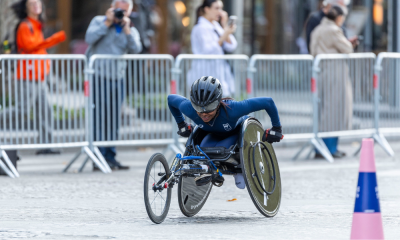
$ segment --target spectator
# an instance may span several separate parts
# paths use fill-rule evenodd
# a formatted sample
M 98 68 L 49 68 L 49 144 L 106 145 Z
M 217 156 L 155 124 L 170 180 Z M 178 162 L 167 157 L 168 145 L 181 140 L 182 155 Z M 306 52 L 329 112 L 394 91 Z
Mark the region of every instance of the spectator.
M 52 108 L 48 101 L 49 90 L 46 81 L 47 76 L 50 70 L 50 60 L 43 60 L 39 61 L 19 61 L 16 72 L 17 78 L 17 87 L 21 98 L 17 99 L 18 104 L 17 108 L 19 113 L 24 113 L 29 116 L 30 110 L 35 103 L 37 105 L 36 109 L 40 110 L 40 114 L 36 114 L 41 130 L 42 143 L 51 143 L 53 138 L 52 122 L 54 118 Z M 66 36 L 64 31 L 58 32 L 44 40 L 43 31 L 43 5 L 41 0 L 22 0 L 12 5 L 12 8 L 20 21 L 16 28 L 15 38 L 17 53 L 24 54 L 47 54 L 46 50 L 65 40 Z M 56 153 L 60 152 L 49 149 L 44 149 L 36 152 L 37 154 Z
M 328 61 L 324 64 L 330 64 L 331 68 L 325 69 L 320 74 L 320 80 L 318 85 L 318 89 L 321 100 L 319 114 L 320 112 L 319 125 L 320 131 L 333 131 L 350 130 L 352 126 L 353 100 L 352 91 L 352 87 L 349 75 L 349 69 L 345 62 L 332 60 L 331 62 Z M 353 47 L 351 43 L 345 36 L 341 27 L 345 19 L 344 12 L 340 6 L 333 6 L 322 20 L 320 25 L 315 28 L 311 35 L 311 53 L 314 57 L 319 54 L 340 53 L 348 54 L 353 52 Z M 323 140 L 334 158 L 344 157 L 346 154 L 337 150 L 338 138 L 335 138 L 324 138 Z M 317 152 L 315 157 L 319 158 L 323 156 Z
M 311 39 L 310 36 L 312 31 L 320 24 L 322 19 L 324 18 L 331 8 L 333 6 L 339 6 L 343 9 L 347 11 L 346 7 L 349 3 L 349 0 L 324 0 L 323 3 L 323 7 L 319 11 L 311 13 L 306 23 L 306 35 L 307 47 L 309 51 L 310 52 L 311 52 L 310 47 L 310 43 Z M 357 36 L 350 38 L 349 41 L 352 42 L 354 48 L 358 44 L 358 40 Z M 342 27 L 345 36 L 347 37 L 345 29 Z
M 131 22 L 129 18 L 133 7 L 133 0 L 113 0 L 110 8 L 106 11 L 105 16 L 96 16 L 91 22 L 86 33 L 85 40 L 89 45 L 87 52 L 88 59 L 92 54 L 107 54 L 120 55 L 128 53 L 141 53 L 142 47 L 139 34 L 135 27 L 131 27 Z M 113 61 L 103 61 L 96 65 L 96 73 L 93 82 L 93 98 L 95 107 L 93 116 L 94 140 L 101 141 L 110 141 L 118 139 L 118 135 L 120 111 L 123 99 L 125 71 L 127 65 L 125 61 L 111 62 Z M 115 158 L 116 154 L 116 147 L 99 147 L 100 151 L 111 168 L 116 169 L 129 169 L 129 167 L 121 165 Z M 93 170 L 99 170 L 95 165 Z M 123 15 L 117 15 L 122 11 Z
M 228 14 L 223 9 L 223 3 L 219 0 L 204 0 L 202 5 L 197 10 L 197 20 L 196 24 L 193 28 L 191 35 L 192 52 L 195 54 L 207 54 L 222 55 L 226 52 L 233 52 L 237 46 L 237 42 L 235 38 L 232 34 L 236 31 L 236 24 L 228 24 Z M 198 60 L 192 62 L 192 67 L 188 74 L 187 83 L 190 87 L 195 80 L 207 75 L 215 77 L 219 79 L 223 88 L 223 92 L 224 96 L 230 96 L 234 94 L 235 90 L 235 86 L 234 77 L 232 73 L 231 67 L 227 61 L 223 60 Z M 221 19 L 221 25 L 217 22 Z

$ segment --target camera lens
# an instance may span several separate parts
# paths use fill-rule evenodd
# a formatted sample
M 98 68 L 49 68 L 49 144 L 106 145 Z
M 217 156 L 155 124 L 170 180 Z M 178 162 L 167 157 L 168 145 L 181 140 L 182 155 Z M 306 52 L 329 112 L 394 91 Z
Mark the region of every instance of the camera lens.
M 117 19 L 122 20 L 124 16 L 124 11 L 121 9 L 118 8 L 114 10 L 114 15 Z

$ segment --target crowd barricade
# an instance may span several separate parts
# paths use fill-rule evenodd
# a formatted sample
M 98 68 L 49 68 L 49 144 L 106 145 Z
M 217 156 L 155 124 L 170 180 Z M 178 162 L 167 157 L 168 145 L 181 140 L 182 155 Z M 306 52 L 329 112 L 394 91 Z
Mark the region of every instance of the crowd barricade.
M 95 157 L 88 147 L 87 116 L 87 99 L 84 94 L 84 72 L 86 65 L 86 57 L 82 55 L 0 55 L 1 76 L 0 119 L 0 153 L 11 171 L 8 175 L 12 177 L 19 177 L 18 173 L 10 161 L 5 150 L 32 149 L 54 149 L 74 147 L 81 147 L 81 151 L 75 156 L 79 156 L 83 152 L 96 163 L 103 172 L 110 172 L 110 169 Z
M 314 61 L 313 71 L 312 86 L 313 97 L 314 127 L 315 141 L 321 142 L 321 138 L 344 137 L 373 137 L 384 148 L 386 147 L 380 143 L 387 142 L 382 135 L 377 134 L 376 121 L 375 115 L 377 107 L 375 100 L 374 80 L 374 74 L 375 54 L 371 53 L 357 53 L 353 54 L 325 54 L 317 55 Z M 327 160 L 332 161 L 331 153 L 318 149 Z
M 247 92 L 250 97 L 271 97 L 274 101 L 278 109 L 281 122 L 285 136 L 285 140 L 290 140 L 297 141 L 307 139 L 307 144 L 293 157 L 297 159 L 302 151 L 308 146 L 310 141 L 317 149 L 322 149 L 325 145 L 315 140 L 313 130 L 313 109 L 311 85 L 313 60 L 313 56 L 309 55 L 253 55 L 249 62 L 247 85 Z M 262 123 L 265 128 L 271 128 L 271 121 L 268 115 L 263 111 L 257 111 L 254 115 Z
M 253 55 L 250 60 L 246 55 L 199 55 L 181 54 L 174 60 L 171 55 L 93 55 L 88 62 L 84 55 L 0 55 L 0 156 L 5 160 L 0 162 L 0 166 L 11 178 L 20 176 L 7 156 L 5 150 L 61 148 L 80 147 L 80 151 L 66 167 L 65 172 L 84 152 L 87 156 L 79 172 L 90 159 L 105 173 L 112 172 L 98 147 L 121 146 L 165 146 L 175 152 L 184 150 L 181 143 L 187 139 L 178 138 L 175 121 L 169 111 L 167 97 L 170 93 L 183 95 L 189 99 L 189 90 L 192 82 L 203 76 L 213 76 L 221 80 L 225 97 L 231 97 L 239 101 L 251 97 L 272 96 L 278 108 L 286 140 L 307 140 L 307 144 L 295 155 L 296 159 L 307 146 L 312 146 L 310 153 L 316 149 L 329 161 L 333 159 L 322 139 L 332 137 L 373 137 L 390 156 L 394 154 L 383 134 L 400 134 L 400 69 L 400 53 L 382 53 L 377 57 L 372 53 L 352 54 L 321 54 L 314 58 L 310 55 Z M 263 111 L 253 113 L 267 129 L 270 125 L 270 119 Z
M 380 143 L 389 155 L 393 156 L 394 152 L 383 136 L 384 135 L 400 135 L 400 53 L 380 53 L 377 57 L 376 62 L 374 80 L 375 95 L 376 115 L 375 113 L 377 135 L 381 136 L 379 139 L 384 140 Z
M 203 76 L 213 76 L 220 80 L 223 87 L 223 97 L 230 97 L 236 100 L 244 100 L 247 96 L 246 92 L 241 91 L 246 88 L 246 83 L 248 62 L 249 58 L 245 55 L 234 54 L 220 55 L 207 55 L 179 54 L 176 58 L 173 70 L 173 80 L 171 85 L 172 87 L 171 92 L 190 98 L 189 94 L 192 83 Z M 181 137 L 180 142 L 184 142 L 186 140 Z
M 174 151 L 178 151 L 175 146 L 171 126 L 173 121 L 167 103 L 167 97 L 170 93 L 171 71 L 174 59 L 171 55 L 133 55 L 93 55 L 89 60 L 87 73 L 90 99 L 89 119 L 90 142 L 91 148 L 97 157 L 104 160 L 99 147 L 132 146 L 140 147 L 155 146 L 170 146 Z

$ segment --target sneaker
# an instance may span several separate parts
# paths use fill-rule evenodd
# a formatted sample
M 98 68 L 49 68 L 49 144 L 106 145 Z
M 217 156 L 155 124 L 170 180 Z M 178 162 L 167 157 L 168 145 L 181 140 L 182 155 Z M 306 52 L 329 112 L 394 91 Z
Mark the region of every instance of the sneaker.
M 210 174 L 202 174 L 201 176 L 194 178 L 194 180 L 196 184 L 196 186 L 202 186 L 207 184 L 211 182 L 212 178 L 212 175 Z
M 245 189 L 245 185 L 244 178 L 242 173 L 238 173 L 234 175 L 233 174 L 235 181 L 235 185 L 236 183 L 237 188 L 241 189 Z
M 114 159 L 110 160 L 106 160 L 109 165 L 111 169 L 116 170 L 128 170 L 131 168 L 128 166 L 122 165 L 121 163 Z
M 47 149 L 43 149 L 36 151 L 36 155 L 45 154 L 60 154 L 60 151 L 59 150 Z

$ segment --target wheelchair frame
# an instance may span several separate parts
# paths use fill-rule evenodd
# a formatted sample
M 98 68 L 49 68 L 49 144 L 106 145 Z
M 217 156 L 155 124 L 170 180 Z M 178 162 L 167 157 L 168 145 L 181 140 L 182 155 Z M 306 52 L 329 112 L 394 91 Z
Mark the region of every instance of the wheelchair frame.
M 184 155 L 177 154 L 168 170 L 165 166 L 166 162 L 165 157 L 161 154 L 154 154 L 150 159 L 146 171 L 144 188 L 146 209 L 151 220 L 155 223 L 161 223 L 165 218 L 168 212 L 171 198 L 171 188 L 178 182 L 178 199 L 181 212 L 186 216 L 191 217 L 198 213 L 204 205 L 211 191 L 212 187 L 211 183 L 199 187 L 194 184 L 194 177 L 201 175 L 195 171 L 182 173 L 182 167 L 185 164 L 204 164 L 217 169 L 224 175 L 232 175 L 238 173 L 243 173 L 247 189 L 252 200 L 258 210 L 266 217 L 272 217 L 276 215 L 279 209 L 281 196 L 281 189 L 279 168 L 272 145 L 264 143 L 260 140 L 260 131 L 264 131 L 260 122 L 254 118 L 248 118 L 242 124 L 239 138 L 237 143 L 232 147 L 228 149 L 219 147 L 213 148 L 205 148 L 201 149 L 198 145 L 205 135 L 201 137 L 202 131 L 200 128 L 196 127 L 186 143 L 186 149 Z M 155 217 L 148 200 L 148 190 L 161 192 L 167 189 L 167 196 L 165 202 L 165 206 L 160 217 Z M 148 175 L 148 170 L 154 161 L 160 161 L 164 167 L 164 172 L 159 172 L 157 175 L 161 177 L 150 189 L 147 183 L 149 179 Z M 221 158 L 212 158 L 207 155 L 222 154 L 226 154 Z M 271 202 L 268 210 L 268 204 L 269 197 L 273 197 L 271 209 Z M 247 131 L 250 125 L 253 125 L 251 131 Z M 251 149 L 252 151 L 252 162 L 251 160 Z M 259 153 L 256 150 L 258 145 Z M 226 162 L 231 158 L 231 162 Z M 257 132 L 255 135 L 254 128 Z M 258 138 L 254 138 L 256 134 Z M 264 176 L 268 172 L 268 176 Z M 237 164 L 234 163 L 238 160 Z

